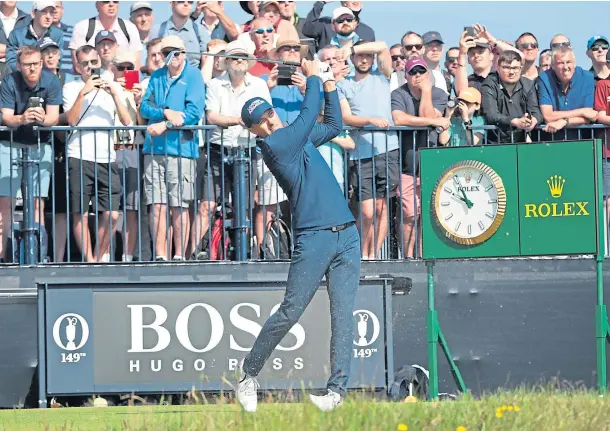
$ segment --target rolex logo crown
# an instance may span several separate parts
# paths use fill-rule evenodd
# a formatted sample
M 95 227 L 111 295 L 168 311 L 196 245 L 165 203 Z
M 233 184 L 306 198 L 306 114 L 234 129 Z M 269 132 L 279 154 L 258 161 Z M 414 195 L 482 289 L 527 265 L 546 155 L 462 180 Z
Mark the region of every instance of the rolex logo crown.
M 551 194 L 553 198 L 557 198 L 561 197 L 563 190 L 564 185 L 566 180 L 560 176 L 556 175 L 552 175 L 547 181 Z
M 465 179 L 466 183 L 470 183 L 472 176 L 472 174 L 468 172 L 468 173 L 465 174 Z

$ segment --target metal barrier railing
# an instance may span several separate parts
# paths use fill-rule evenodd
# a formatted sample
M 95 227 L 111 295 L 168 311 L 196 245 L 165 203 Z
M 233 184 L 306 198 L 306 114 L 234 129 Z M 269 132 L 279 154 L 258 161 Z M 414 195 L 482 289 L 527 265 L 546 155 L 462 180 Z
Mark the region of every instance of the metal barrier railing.
M 161 149 L 153 146 L 144 154 L 146 126 L 118 127 L 66 127 L 36 128 L 39 138 L 36 144 L 14 143 L 12 131 L 2 126 L 0 144 L 0 257 L 4 263 L 30 265 L 39 263 L 154 262 L 197 260 L 289 260 L 291 252 L 292 224 L 287 197 L 265 164 L 252 136 L 224 140 L 224 129 L 212 140 L 211 133 L 216 126 L 193 126 L 176 129 L 179 135 L 177 148 L 166 145 Z M 435 143 L 439 132 L 431 128 L 392 127 L 384 130 L 368 127 L 362 129 L 346 128 L 346 135 L 319 148 L 331 168 L 355 216 L 362 239 L 362 259 L 373 260 L 417 259 L 421 257 L 421 228 L 417 150 Z M 571 127 L 551 135 L 538 128 L 525 137 L 523 132 L 509 130 L 499 134 L 494 126 L 480 126 L 471 131 L 483 145 L 516 142 L 523 138 L 533 142 L 601 138 L 606 146 L 610 130 L 601 125 Z M 201 147 L 194 149 L 187 146 L 194 134 L 199 134 Z M 40 133 L 50 133 L 50 144 L 41 144 Z M 362 142 L 372 143 L 373 153 Z

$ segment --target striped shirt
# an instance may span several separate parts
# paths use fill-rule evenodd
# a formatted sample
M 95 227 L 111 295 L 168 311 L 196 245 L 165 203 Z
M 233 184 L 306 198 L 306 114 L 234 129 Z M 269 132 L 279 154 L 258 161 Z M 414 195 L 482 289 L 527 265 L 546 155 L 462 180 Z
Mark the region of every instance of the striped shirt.
M 74 74 L 71 50 L 69 49 L 69 45 L 72 38 L 73 30 L 73 26 L 67 25 L 60 21 L 59 27 L 63 32 L 63 38 L 62 55 L 60 67 L 61 71 L 68 74 Z

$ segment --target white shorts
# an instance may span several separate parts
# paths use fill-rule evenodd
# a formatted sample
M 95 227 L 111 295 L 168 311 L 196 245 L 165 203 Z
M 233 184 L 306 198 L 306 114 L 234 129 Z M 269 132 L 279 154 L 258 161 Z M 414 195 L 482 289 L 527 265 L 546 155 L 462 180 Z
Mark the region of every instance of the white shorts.
M 278 204 L 287 200 L 287 196 L 281 188 L 273 175 L 269 170 L 263 160 L 262 156 L 257 157 L 257 170 L 258 178 L 257 176 L 258 194 L 258 204 L 265 206 Z

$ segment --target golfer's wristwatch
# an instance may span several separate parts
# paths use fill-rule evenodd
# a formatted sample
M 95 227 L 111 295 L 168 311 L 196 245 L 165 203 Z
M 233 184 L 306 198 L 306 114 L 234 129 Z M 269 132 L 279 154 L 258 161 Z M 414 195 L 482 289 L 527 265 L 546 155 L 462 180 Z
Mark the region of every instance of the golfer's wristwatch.
M 166 121 L 165 124 L 167 129 L 171 129 L 173 126 L 171 122 L 170 121 Z

